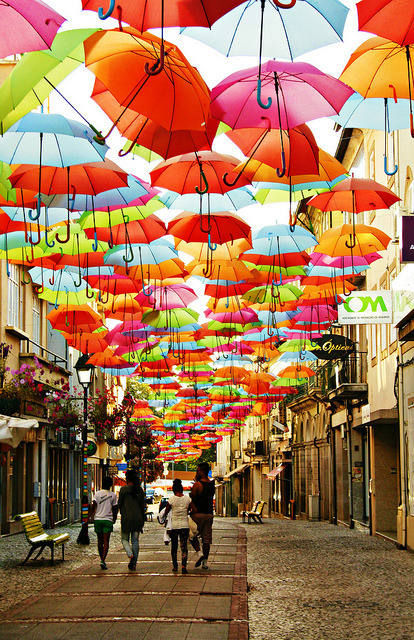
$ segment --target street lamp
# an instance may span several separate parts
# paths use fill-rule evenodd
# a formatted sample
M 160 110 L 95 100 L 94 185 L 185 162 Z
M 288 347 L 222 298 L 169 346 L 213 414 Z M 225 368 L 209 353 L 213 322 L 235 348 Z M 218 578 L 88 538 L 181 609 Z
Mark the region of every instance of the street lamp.
M 94 365 L 88 364 L 89 355 L 83 354 L 78 360 L 74 367 L 76 371 L 79 383 L 83 389 L 83 416 L 82 439 L 82 458 L 83 464 L 82 468 L 83 480 L 83 489 L 81 515 L 82 527 L 78 539 L 78 544 L 89 544 L 88 526 L 89 506 L 88 494 L 87 461 L 88 418 L 88 398 L 89 388 L 93 379 Z

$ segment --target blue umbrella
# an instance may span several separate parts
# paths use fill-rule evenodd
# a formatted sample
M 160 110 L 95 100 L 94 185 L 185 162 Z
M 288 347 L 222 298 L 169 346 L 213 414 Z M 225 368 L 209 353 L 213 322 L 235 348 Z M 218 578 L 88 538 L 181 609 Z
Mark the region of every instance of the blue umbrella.
M 105 264 L 114 265 L 125 266 L 125 264 L 134 265 L 157 264 L 172 259 L 177 259 L 178 253 L 170 242 L 162 238 L 147 244 L 132 244 L 127 247 L 117 245 L 107 251 L 104 257 Z
M 94 133 L 92 129 L 85 124 L 67 118 L 59 114 L 35 113 L 29 113 L 13 125 L 0 139 L 0 159 L 10 164 L 41 164 L 49 166 L 62 167 L 84 163 L 101 161 L 109 148 L 105 145 L 100 145 L 93 140 Z
M 196 194 L 187 194 L 181 195 L 175 192 L 169 191 L 159 197 L 159 198 L 167 208 L 173 208 L 178 210 L 189 211 L 200 213 L 200 205 L 201 207 L 201 213 L 207 213 L 236 210 L 255 203 L 254 197 L 250 190 L 245 187 L 232 190 L 224 194 L 212 193 L 207 193 L 203 198 Z
M 257 55 L 259 51 L 259 38 L 262 42 L 260 55 L 288 59 L 292 59 L 302 54 L 329 44 L 342 40 L 344 25 L 349 9 L 337 0 L 297 0 L 295 4 L 283 2 L 284 9 L 278 9 L 282 4 L 274 0 L 266 0 L 262 2 L 255 0 L 249 0 L 235 8 L 216 21 L 209 29 L 201 27 L 190 27 L 183 29 L 183 33 L 209 45 L 226 55 Z
M 383 130 L 387 129 L 390 131 L 402 129 L 406 129 L 409 116 L 409 109 L 410 101 L 406 99 L 400 99 L 396 102 L 392 100 L 380 98 L 370 98 L 364 99 L 360 94 L 355 93 L 346 101 L 338 115 L 332 116 L 332 119 L 344 128 L 352 128 L 357 127 L 378 130 Z M 385 100 L 387 100 L 388 112 L 388 125 L 386 122 L 385 112 L 384 108 L 385 104 Z
M 52 226 L 64 221 L 67 217 L 67 212 L 61 208 L 41 208 L 38 220 L 39 224 L 46 227 Z M 21 207 L 2 207 L 2 209 L 14 222 L 28 222 L 28 212 L 32 210 Z M 74 219 L 78 217 L 78 212 L 71 213 L 71 219 Z

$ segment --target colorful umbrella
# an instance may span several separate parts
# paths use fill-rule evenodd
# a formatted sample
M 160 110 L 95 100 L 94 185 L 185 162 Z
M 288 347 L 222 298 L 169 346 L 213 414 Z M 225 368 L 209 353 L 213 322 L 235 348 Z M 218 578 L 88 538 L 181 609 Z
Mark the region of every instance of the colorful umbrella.
M 0 4 L 0 57 L 4 58 L 13 54 L 19 54 L 24 52 L 49 48 L 59 28 L 66 19 L 40 0 L 32 0 L 28 2 L 24 0 L 8 0 Z

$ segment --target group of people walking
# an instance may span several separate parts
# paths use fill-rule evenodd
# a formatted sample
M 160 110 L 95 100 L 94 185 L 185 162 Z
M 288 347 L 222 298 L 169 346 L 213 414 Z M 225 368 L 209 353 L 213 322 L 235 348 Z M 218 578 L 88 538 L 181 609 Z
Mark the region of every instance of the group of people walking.
M 175 479 L 172 487 L 174 495 L 170 498 L 166 507 L 165 516 L 171 511 L 171 527 L 168 532 L 171 542 L 172 572 L 178 572 L 178 543 L 181 550 L 181 573 L 187 575 L 188 540 L 198 555 L 194 566 L 208 569 L 208 559 L 212 542 L 213 504 L 215 489 L 214 481 L 209 478 L 210 466 L 206 463 L 201 463 L 197 468 L 195 481 L 189 494 L 185 496 L 181 480 Z M 119 511 L 121 515 L 121 541 L 129 559 L 128 567 L 131 571 L 136 569 L 139 552 L 139 534 L 142 532 L 145 520 L 145 497 L 135 470 L 127 470 L 126 475 L 127 484 L 120 489 L 119 497 L 111 490 L 112 480 L 109 476 L 103 479 L 101 490 L 95 493 L 89 518 L 94 520 L 94 529 L 97 535 L 98 549 L 101 569 L 107 569 L 106 558 L 108 552 L 110 536 Z M 202 548 L 200 548 L 199 536 L 202 542 Z M 190 532 L 190 522 L 192 527 Z

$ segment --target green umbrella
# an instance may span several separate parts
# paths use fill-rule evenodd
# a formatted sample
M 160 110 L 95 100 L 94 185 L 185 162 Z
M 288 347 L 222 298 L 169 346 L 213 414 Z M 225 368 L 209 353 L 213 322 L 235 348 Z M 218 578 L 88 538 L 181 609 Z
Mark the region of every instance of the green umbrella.
M 313 348 L 311 340 L 290 339 L 278 345 L 278 352 L 298 352 L 307 350 L 311 352 Z
M 47 288 L 43 288 L 39 293 L 38 291 L 38 297 L 43 299 L 55 305 L 56 309 L 60 304 L 77 304 L 89 304 L 89 300 L 86 294 L 85 290 L 73 292 L 68 290 L 62 291 Z
M 271 303 L 276 297 L 283 302 L 297 300 L 302 295 L 302 291 L 294 285 L 290 284 L 287 284 L 276 287 L 275 285 L 273 292 L 271 286 L 264 286 L 256 287 L 242 295 L 243 300 L 247 300 L 251 303 L 256 303 L 260 304 L 267 303 Z
M 0 87 L 0 131 L 2 135 L 9 127 L 31 111 L 41 105 L 56 86 L 85 60 L 83 41 L 99 29 L 93 28 L 62 31 L 55 36 L 50 50 L 36 51 L 24 54 L 11 73 Z
M 163 311 L 149 311 L 145 313 L 142 318 L 142 323 L 158 328 L 181 328 L 196 323 L 198 319 L 199 315 L 196 311 L 190 309 L 179 308 Z

